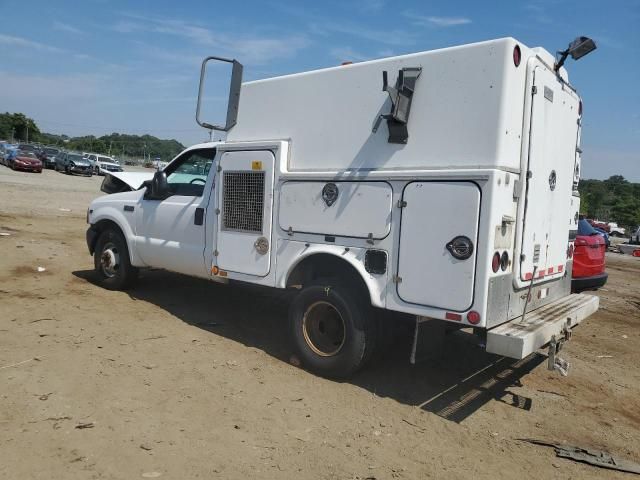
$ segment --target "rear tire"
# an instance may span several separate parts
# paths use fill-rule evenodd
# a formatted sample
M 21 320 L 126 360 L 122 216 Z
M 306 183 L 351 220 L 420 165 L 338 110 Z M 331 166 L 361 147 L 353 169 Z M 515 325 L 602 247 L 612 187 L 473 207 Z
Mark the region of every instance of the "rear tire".
M 291 338 L 296 352 L 303 366 L 316 374 L 331 378 L 347 378 L 365 365 L 374 349 L 376 337 L 376 320 L 366 298 L 363 298 L 354 290 L 329 280 L 320 284 L 315 284 L 304 287 L 291 304 L 289 315 L 289 326 Z
M 111 290 L 124 290 L 130 287 L 136 281 L 138 274 L 138 269 L 131 265 L 127 244 L 123 236 L 119 231 L 112 229 L 107 229 L 101 233 L 96 243 L 96 247 L 94 253 L 94 266 L 99 279 L 99 283 L 105 288 Z

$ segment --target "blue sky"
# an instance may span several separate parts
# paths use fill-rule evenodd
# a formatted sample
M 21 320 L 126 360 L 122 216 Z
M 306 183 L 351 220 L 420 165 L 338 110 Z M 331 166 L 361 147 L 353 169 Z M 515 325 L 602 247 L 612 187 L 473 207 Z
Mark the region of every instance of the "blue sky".
M 357 61 L 425 50 L 513 35 L 528 46 L 542 46 L 553 52 L 564 47 L 577 35 L 588 35 L 596 40 L 599 50 L 577 62 L 567 61 L 570 78 L 584 99 L 583 145 L 583 177 L 601 179 L 617 173 L 640 182 L 640 1 L 536 0 L 520 2 L 484 2 L 461 0 L 454 2 L 367 0 L 308 2 L 275 0 L 222 2 L 194 0 L 189 2 L 93 0 L 75 1 L 0 0 L 0 111 L 21 111 L 34 118 L 44 131 L 74 135 L 119 132 L 152 134 L 162 138 L 176 138 L 188 145 L 208 137 L 193 121 L 200 60 L 207 55 L 233 56 L 245 64 L 245 79 L 256 79 L 336 65 L 345 60 Z

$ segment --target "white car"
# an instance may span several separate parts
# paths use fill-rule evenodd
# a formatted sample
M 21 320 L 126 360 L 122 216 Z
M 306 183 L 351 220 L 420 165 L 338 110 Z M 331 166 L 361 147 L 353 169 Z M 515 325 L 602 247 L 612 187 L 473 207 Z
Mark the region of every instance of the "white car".
M 610 228 L 610 232 L 609 232 L 611 236 L 624 237 L 626 232 L 624 228 L 618 226 L 617 223 L 613 222 L 609 222 L 608 225 Z
M 122 172 L 123 170 L 121 166 L 111 157 L 103 155 L 95 154 L 88 154 L 86 158 L 90 161 L 93 167 L 94 174 L 99 175 L 103 175 L 110 172 Z

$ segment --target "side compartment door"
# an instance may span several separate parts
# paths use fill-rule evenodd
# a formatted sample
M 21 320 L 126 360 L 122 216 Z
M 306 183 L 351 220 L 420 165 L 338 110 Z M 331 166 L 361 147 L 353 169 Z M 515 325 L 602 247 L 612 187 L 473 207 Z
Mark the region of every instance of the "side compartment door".
M 218 190 L 219 219 L 215 262 L 221 270 L 263 277 L 269 273 L 271 256 L 273 187 L 275 158 L 271 151 L 248 151 L 226 152 L 221 156 Z
M 411 182 L 405 187 L 402 199 L 407 203 L 402 212 L 398 267 L 398 276 L 402 279 L 397 284 L 398 295 L 404 302 L 456 311 L 464 311 L 472 306 L 474 291 L 478 228 L 481 194 L 478 185 L 472 182 Z M 473 242 L 473 250 L 470 256 L 463 260 L 456 259 L 447 248 L 447 244 L 460 235 L 466 237 Z

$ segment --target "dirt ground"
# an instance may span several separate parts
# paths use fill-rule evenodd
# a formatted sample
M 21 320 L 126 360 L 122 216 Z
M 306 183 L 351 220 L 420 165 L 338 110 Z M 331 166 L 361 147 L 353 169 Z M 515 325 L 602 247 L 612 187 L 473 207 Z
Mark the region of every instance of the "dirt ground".
M 451 479 L 628 478 L 632 476 L 556 458 L 552 449 L 528 444 L 518 439 L 533 438 L 597 448 L 640 463 L 640 259 L 611 254 L 608 258 L 609 283 L 599 291 L 601 310 L 578 328 L 562 354 L 572 365 L 568 378 L 548 371 L 543 355 L 516 362 L 487 354 L 461 336 L 451 336 L 442 358 L 409 366 L 407 336 L 398 335 L 367 369 L 346 383 L 321 379 L 291 365 L 285 330 L 288 297 L 281 292 L 215 284 L 162 271 L 146 271 L 137 286 L 127 293 L 106 291 L 93 284 L 92 261 L 85 246 L 85 213 L 89 200 L 99 195 L 99 178 L 70 177 L 50 171 L 39 174 L 17 173 L 0 166 L 0 232 L 10 234 L 0 236 L 0 479 L 262 478 L 329 479 Z

